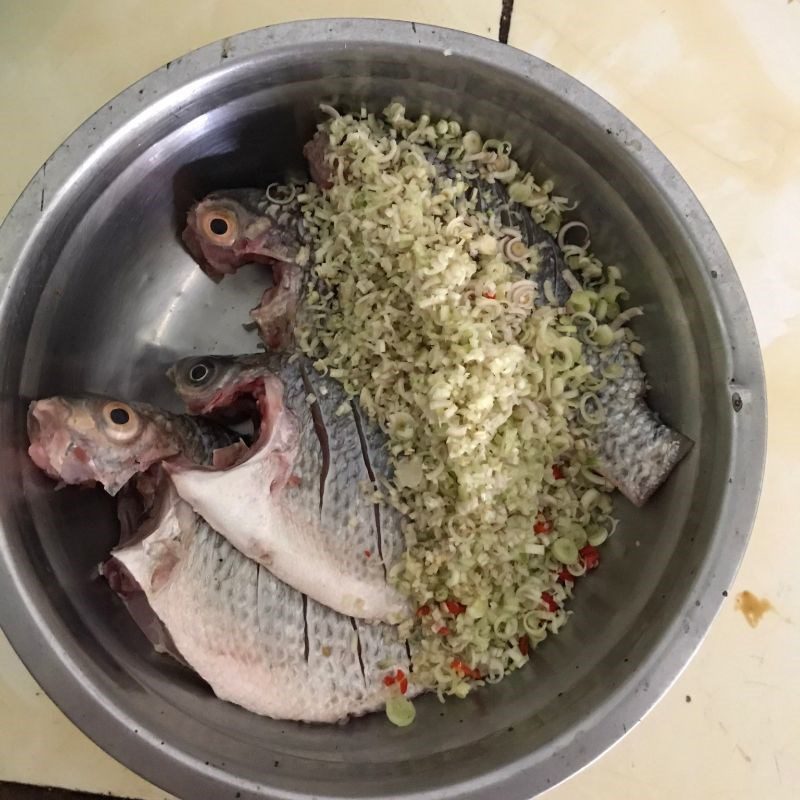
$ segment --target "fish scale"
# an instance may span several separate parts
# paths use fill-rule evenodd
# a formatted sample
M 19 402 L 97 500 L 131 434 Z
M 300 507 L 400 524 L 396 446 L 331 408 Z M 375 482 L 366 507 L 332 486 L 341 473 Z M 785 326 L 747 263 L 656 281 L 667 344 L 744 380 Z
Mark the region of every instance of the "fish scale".
M 558 305 L 564 305 L 570 297 L 570 290 L 563 277 L 564 264 L 557 243 L 553 237 L 533 220 L 530 209 L 519 203 L 511 201 L 506 187 L 503 183 L 476 177 L 467 181 L 473 192 L 476 210 L 485 214 L 493 211 L 498 214 L 502 227 L 519 229 L 522 239 L 529 248 L 536 248 L 539 255 L 539 262 L 536 272 L 529 277 L 537 284 L 538 290 L 536 305 L 546 305 L 544 286 L 548 281 Z M 437 170 L 437 175 L 452 181 L 457 180 L 459 176 L 453 165 L 441 160 L 431 152 L 428 158 Z
M 313 373 L 308 376 L 328 433 L 330 448 L 330 468 L 326 482 L 322 513 L 336 513 L 336 509 L 341 506 L 348 509 L 352 523 L 345 530 L 350 546 L 362 557 L 365 567 L 378 579 L 384 579 L 391 563 L 382 536 L 392 536 L 393 525 L 399 533 L 399 518 L 387 516 L 379 534 L 378 521 L 381 517 L 381 511 L 366 494 L 371 483 L 370 472 L 361 443 L 361 436 L 352 407 L 346 413 L 336 414 L 343 403 L 349 403 L 347 396 L 338 382 Z M 355 622 L 366 681 L 378 680 L 387 673 L 383 663 L 408 668 L 408 656 L 404 643 L 395 636 L 388 640 L 383 626 L 376 626 L 357 618 Z
M 392 471 L 387 444 L 387 438 L 376 423 L 362 415 L 356 410 L 360 417 L 363 434 L 363 439 L 378 490 L 383 488 L 382 481 L 390 478 Z M 379 503 L 377 507 L 380 523 L 381 548 L 384 562 L 389 567 L 397 561 L 405 550 L 405 539 L 402 527 L 403 518 L 399 511 L 387 503 Z
M 647 390 L 645 373 L 626 342 L 620 341 L 607 348 L 586 348 L 586 360 L 596 375 L 604 375 L 612 366 L 623 369 L 621 376 L 607 382 L 596 393 L 603 416 L 593 434 L 599 472 L 607 478 L 635 505 L 642 506 L 691 448 L 693 442 L 664 424 L 643 399 Z
M 243 555 L 196 514 L 190 515 L 191 523 L 177 524 L 178 515 L 167 514 L 155 533 L 142 542 L 118 550 L 114 554 L 141 586 L 150 604 L 171 635 L 183 658 L 206 680 L 218 696 L 261 714 L 284 719 L 331 722 L 381 708 L 387 696 L 379 672 L 371 669 L 366 680 L 361 668 L 355 634 L 349 619 L 309 599 L 307 603 L 309 656 L 305 658 L 305 627 L 302 595 L 274 577 L 270 572 Z M 373 626 L 374 632 L 368 652 L 397 644 L 396 630 L 389 626 Z M 152 546 L 156 540 L 177 542 L 180 556 L 176 561 L 167 548 Z M 168 503 L 182 503 L 174 496 Z M 157 583 L 152 579 L 155 574 L 162 575 Z

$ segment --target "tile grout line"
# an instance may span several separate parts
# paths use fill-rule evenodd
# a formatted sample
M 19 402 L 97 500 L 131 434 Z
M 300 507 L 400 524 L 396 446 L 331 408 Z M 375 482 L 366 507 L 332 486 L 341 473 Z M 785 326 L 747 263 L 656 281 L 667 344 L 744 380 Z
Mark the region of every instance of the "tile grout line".
M 500 14 L 498 40 L 502 43 L 507 44 L 510 30 L 512 16 L 513 12 L 514 0 L 503 0 Z

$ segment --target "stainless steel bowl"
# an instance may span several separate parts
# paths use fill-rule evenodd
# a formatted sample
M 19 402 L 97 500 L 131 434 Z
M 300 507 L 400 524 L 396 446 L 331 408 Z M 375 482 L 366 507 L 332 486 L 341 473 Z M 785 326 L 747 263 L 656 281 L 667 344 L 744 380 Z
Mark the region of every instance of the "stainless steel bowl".
M 744 551 L 756 507 L 765 447 L 765 389 L 754 327 L 735 271 L 711 223 L 680 176 L 638 129 L 599 97 L 557 69 L 509 47 L 460 33 L 407 23 L 340 20 L 294 23 L 245 33 L 175 60 L 119 95 L 71 136 L 34 177 L 0 230 L 1 439 L 4 449 L 0 488 L 2 624 L 14 647 L 46 691 L 77 724 L 110 753 L 152 781 L 185 798 L 529 798 L 583 767 L 631 729 L 678 675 L 705 634 Z M 88 389 L 175 406 L 163 369 L 176 358 L 194 352 L 249 352 L 256 341 L 240 327 L 263 282 L 263 269 L 246 270 L 218 286 L 208 281 L 183 250 L 176 235 L 191 200 L 214 188 L 263 184 L 288 169 L 302 169 L 301 146 L 312 130 L 320 100 L 376 108 L 399 96 L 412 110 L 451 115 L 489 135 L 512 139 L 524 165 L 555 180 L 560 192 L 577 199 L 602 259 L 621 264 L 634 300 L 649 312 L 636 326 L 645 344 L 652 403 L 670 423 L 693 438 L 697 446 L 643 511 L 618 503 L 622 526 L 604 549 L 602 569 L 581 582 L 568 628 L 537 651 L 530 667 L 460 703 L 422 699 L 414 727 L 395 730 L 379 714 L 341 727 L 315 727 L 260 718 L 216 700 L 198 678 L 153 652 L 95 570 L 116 539 L 112 505 L 99 491 L 55 491 L 26 459 L 25 410 L 29 398 Z

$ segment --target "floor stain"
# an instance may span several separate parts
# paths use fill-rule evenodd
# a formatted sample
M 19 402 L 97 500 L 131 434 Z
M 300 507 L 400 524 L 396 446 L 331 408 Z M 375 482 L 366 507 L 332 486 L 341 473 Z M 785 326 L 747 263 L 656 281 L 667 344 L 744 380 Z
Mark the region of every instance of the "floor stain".
M 747 763 L 752 763 L 752 758 L 745 752 L 741 746 L 737 744 L 736 749 Z
M 770 601 L 765 598 L 759 598 L 751 592 L 746 590 L 739 593 L 736 598 L 736 610 L 742 613 L 750 627 L 756 628 L 766 612 L 775 610 Z

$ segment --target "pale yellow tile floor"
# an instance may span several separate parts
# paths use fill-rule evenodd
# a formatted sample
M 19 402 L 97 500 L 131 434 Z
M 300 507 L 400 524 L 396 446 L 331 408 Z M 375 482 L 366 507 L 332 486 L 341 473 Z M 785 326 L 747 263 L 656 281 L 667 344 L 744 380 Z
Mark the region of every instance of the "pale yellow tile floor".
M 550 800 L 675 800 L 791 800 L 800 796 L 800 534 L 796 501 L 800 491 L 800 431 L 797 420 L 800 367 L 795 340 L 800 331 L 800 3 L 775 0 L 516 0 L 509 42 L 563 68 L 602 94 L 636 122 L 676 164 L 710 213 L 730 251 L 746 289 L 761 336 L 769 386 L 769 457 L 762 502 L 752 542 L 731 595 L 696 658 L 655 710 L 608 755 L 546 796 Z M 398 17 L 454 27 L 497 38 L 500 0 L 405 0 L 400 4 L 383 0 L 299 0 L 293 4 L 271 0 L 117 0 L 110 2 L 79 0 L 0 1 L 0 214 L 5 213 L 32 174 L 64 137 L 105 101 L 149 71 L 192 48 L 245 29 L 293 18 L 340 15 Z M 4 639 L 0 641 L 0 779 L 59 785 L 153 800 L 167 795 L 127 771 L 83 736 L 39 690 Z M 776 608 L 753 630 L 735 610 L 734 595 L 745 588 L 768 598 Z

